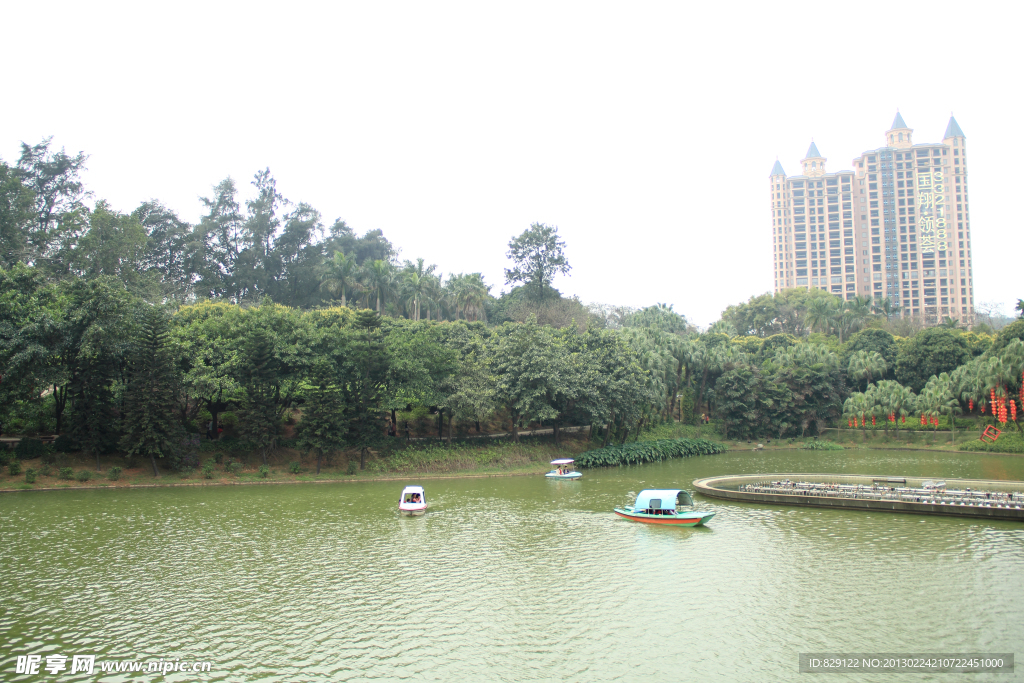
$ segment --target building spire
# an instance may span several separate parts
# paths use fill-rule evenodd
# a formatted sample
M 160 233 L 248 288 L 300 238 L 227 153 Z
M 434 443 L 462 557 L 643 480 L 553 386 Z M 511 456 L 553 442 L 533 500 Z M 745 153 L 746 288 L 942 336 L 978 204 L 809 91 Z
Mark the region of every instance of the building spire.
M 897 108 L 897 112 L 890 130 L 905 129 L 909 129 Z
M 823 158 L 815 144 L 812 137 L 811 144 L 805 157 L 806 159 L 817 158 Z
M 954 138 L 955 137 L 966 137 L 953 116 L 951 111 L 951 116 L 944 135 L 944 139 Z
M 773 167 L 770 174 L 772 176 L 785 176 L 786 174 L 777 157 Z

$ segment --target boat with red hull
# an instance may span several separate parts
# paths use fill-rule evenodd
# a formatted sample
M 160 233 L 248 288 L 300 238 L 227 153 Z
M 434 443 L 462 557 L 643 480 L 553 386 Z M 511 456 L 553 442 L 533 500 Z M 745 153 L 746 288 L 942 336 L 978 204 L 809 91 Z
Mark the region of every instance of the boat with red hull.
M 634 505 L 614 509 L 615 513 L 624 518 L 645 523 L 693 527 L 702 525 L 709 521 L 716 513 L 691 510 L 682 510 L 683 505 L 693 507 L 693 499 L 687 491 L 678 489 L 660 490 L 642 490 L 638 495 Z

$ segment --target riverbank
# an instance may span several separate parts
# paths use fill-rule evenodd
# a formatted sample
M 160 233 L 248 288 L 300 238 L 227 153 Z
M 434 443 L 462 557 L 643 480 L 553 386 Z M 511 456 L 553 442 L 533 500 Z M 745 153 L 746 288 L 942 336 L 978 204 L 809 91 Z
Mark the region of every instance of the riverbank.
M 588 439 L 585 433 L 563 434 L 558 445 L 550 435 L 533 435 L 516 444 L 506 440 L 464 440 L 451 444 L 414 442 L 371 453 L 363 470 L 358 469 L 358 453 L 343 453 L 324 461 L 317 475 L 315 460 L 292 448 L 280 448 L 272 455 L 265 471 L 261 469 L 262 460 L 251 453 L 237 450 L 238 443 L 225 442 L 219 451 L 204 445 L 200 466 L 182 471 L 171 470 L 161 461 L 161 477 L 153 477 L 152 466 L 148 461 L 129 468 L 118 454 L 102 458 L 97 471 L 95 459 L 78 454 L 47 454 L 45 465 L 42 458 L 19 460 L 20 471 L 13 476 L 5 465 L 0 472 L 0 492 L 203 486 L 218 486 L 375 481 L 395 481 L 522 476 L 538 476 L 549 470 L 552 459 L 571 457 L 603 445 L 596 439 Z M 907 450 L 975 454 L 982 452 L 1017 454 L 989 447 L 977 440 L 977 432 L 958 432 L 955 447 L 950 432 L 901 431 L 899 435 L 878 430 L 827 430 L 821 438 L 750 441 L 721 438 L 712 425 L 702 427 L 672 423 L 656 427 L 642 434 L 640 441 L 687 438 L 704 438 L 722 443 L 728 451 L 847 450 Z M 1004 434 L 1002 448 L 1018 437 L 1013 434 Z M 35 471 L 34 481 L 26 480 L 28 470 Z
M 201 466 L 179 472 L 160 467 L 160 477 L 154 477 L 151 463 L 143 461 L 127 468 L 122 457 L 116 455 L 96 461 L 81 454 L 49 454 L 45 457 L 16 461 L 18 473 L 12 475 L 6 466 L 0 474 L 0 492 L 31 490 L 67 490 L 275 484 L 455 478 L 539 475 L 550 470 L 550 460 L 571 457 L 598 445 L 581 435 L 565 436 L 556 445 L 551 438 L 536 437 L 519 444 L 508 442 L 455 442 L 452 446 L 421 443 L 370 453 L 364 469 L 359 469 L 359 453 L 343 453 L 322 462 L 320 472 L 316 473 L 316 460 L 294 449 L 282 448 L 273 453 L 266 468 L 259 457 L 227 448 L 222 451 L 204 451 Z

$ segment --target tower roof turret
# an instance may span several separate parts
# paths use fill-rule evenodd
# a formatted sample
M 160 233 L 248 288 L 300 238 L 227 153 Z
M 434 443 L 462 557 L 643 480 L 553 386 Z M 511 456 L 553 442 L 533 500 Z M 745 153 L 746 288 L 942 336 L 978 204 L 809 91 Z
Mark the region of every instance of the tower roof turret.
M 770 175 L 774 176 L 778 175 L 785 176 L 786 174 L 780 163 L 777 158 L 771 171 Z
M 951 116 L 944 135 L 944 139 L 956 137 L 966 137 L 953 116 Z
M 890 130 L 903 129 L 909 129 L 901 115 L 899 111 L 897 112 Z
M 817 148 L 815 143 L 812 141 L 805 158 L 809 159 L 812 158 L 824 158 L 820 153 Z

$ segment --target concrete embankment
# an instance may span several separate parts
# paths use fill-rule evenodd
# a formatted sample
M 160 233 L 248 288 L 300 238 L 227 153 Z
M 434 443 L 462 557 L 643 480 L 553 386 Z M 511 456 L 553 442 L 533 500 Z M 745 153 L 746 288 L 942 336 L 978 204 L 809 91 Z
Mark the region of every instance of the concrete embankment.
M 920 477 L 849 475 L 813 473 L 771 473 L 762 474 L 721 476 L 696 480 L 693 485 L 699 493 L 709 497 L 739 502 L 937 515 L 1009 520 L 1024 522 L 1024 481 L 1008 481 L 960 479 L 943 479 L 945 485 L 941 490 L 924 486 L 940 482 Z

